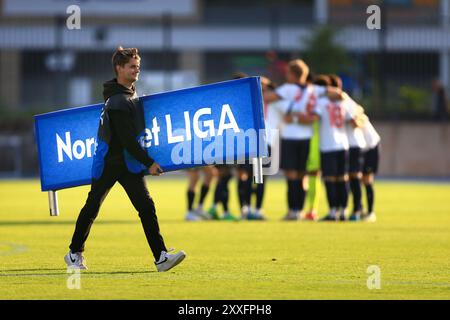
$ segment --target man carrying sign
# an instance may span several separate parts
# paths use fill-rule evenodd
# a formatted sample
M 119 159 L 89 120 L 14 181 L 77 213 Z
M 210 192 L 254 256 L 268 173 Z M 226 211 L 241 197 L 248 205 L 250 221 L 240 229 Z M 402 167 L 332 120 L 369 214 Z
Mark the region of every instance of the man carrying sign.
M 77 221 L 69 252 L 64 258 L 68 266 L 83 269 L 87 268 L 82 253 L 92 225 L 104 200 L 112 186 L 118 181 L 125 190 L 133 205 L 138 212 L 143 226 L 146 237 L 155 259 L 155 264 L 158 271 L 167 271 L 181 262 L 185 257 L 185 253 L 181 251 L 175 254 L 168 253 L 160 232 L 154 203 L 147 190 L 144 178 L 144 174 L 147 169 L 151 175 L 159 176 L 163 170 L 147 153 L 137 141 L 137 136 L 145 128 L 142 104 L 138 102 L 134 84 L 138 79 L 140 68 L 140 59 L 137 48 L 124 49 L 119 46 L 112 58 L 112 64 L 117 78 L 104 83 L 104 93 L 105 106 L 102 112 L 97 135 L 97 143 L 93 161 L 91 189 L 85 204 L 80 213 Z

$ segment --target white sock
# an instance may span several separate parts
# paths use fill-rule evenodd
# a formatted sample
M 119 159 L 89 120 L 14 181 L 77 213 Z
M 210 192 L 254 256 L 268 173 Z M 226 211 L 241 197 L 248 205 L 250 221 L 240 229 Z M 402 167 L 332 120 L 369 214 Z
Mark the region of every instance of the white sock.
M 333 217 L 337 216 L 336 215 L 336 208 L 331 208 L 330 212 L 330 216 Z

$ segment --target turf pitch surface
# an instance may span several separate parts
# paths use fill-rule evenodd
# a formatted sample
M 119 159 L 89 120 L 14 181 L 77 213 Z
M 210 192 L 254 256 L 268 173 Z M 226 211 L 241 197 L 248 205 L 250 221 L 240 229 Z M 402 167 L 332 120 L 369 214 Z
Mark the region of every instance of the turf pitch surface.
M 85 254 L 89 268 L 80 275 L 80 289 L 68 289 L 67 283 L 70 276 L 62 258 L 67 252 L 75 221 L 89 190 L 88 186 L 58 191 L 61 216 L 49 217 L 47 194 L 40 192 L 39 180 L 0 180 L 0 299 L 450 299 L 450 184 L 378 181 L 376 185 L 376 211 L 379 220 L 375 223 L 350 222 L 340 223 L 289 222 L 280 221 L 286 210 L 285 197 L 286 187 L 284 181 L 273 179 L 267 183 L 264 209 L 269 221 L 218 221 L 184 222 L 187 180 L 167 178 L 148 178 L 147 183 L 156 204 L 161 230 L 168 246 L 185 250 L 188 256 L 181 265 L 166 273 L 157 273 L 138 217 L 120 185 L 116 185 L 105 200 L 87 243 Z M 381 288 L 369 290 L 367 268 L 372 265 L 379 266 L 381 273 Z M 233 213 L 238 214 L 236 187 L 234 182 L 230 184 L 231 196 L 230 202 Z M 326 214 L 326 205 L 323 189 L 320 204 L 320 215 Z M 213 196 L 210 192 L 205 203 L 210 204 Z

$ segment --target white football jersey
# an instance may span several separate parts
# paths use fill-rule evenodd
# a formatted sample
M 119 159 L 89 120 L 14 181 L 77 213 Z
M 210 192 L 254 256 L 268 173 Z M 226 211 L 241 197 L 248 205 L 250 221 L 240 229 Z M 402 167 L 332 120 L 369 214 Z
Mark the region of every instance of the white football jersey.
M 265 121 L 266 131 L 266 140 L 270 146 L 272 145 L 273 133 L 271 130 L 281 130 L 283 125 L 283 116 L 287 110 L 289 106 L 290 102 L 286 100 L 278 100 L 267 105 L 267 112 Z
M 345 104 L 349 102 L 344 101 L 330 101 L 327 97 L 323 97 L 318 100 L 313 112 L 320 116 L 320 124 L 319 128 L 320 142 L 320 150 L 323 152 L 327 152 L 345 150 L 349 150 L 349 144 L 346 129 L 346 122 L 352 118 Z
M 313 85 L 301 86 L 296 84 L 286 83 L 276 89 L 276 93 L 283 100 L 289 101 L 289 103 L 284 113 L 285 114 L 292 111 L 299 112 L 309 104 L 315 104 L 315 99 L 320 95 L 324 94 L 326 90 L 325 88 Z M 313 130 L 312 125 L 308 124 L 292 123 L 282 125 L 281 137 L 284 139 L 292 139 L 297 140 L 310 139 L 313 135 Z
M 365 149 L 367 144 L 362 130 L 362 129 L 358 127 L 354 127 L 350 122 L 346 122 L 346 131 L 349 143 L 350 148 L 358 148 Z M 357 115 L 359 106 L 355 101 L 348 96 L 346 96 L 345 101 L 346 101 L 345 106 L 348 112 L 353 118 Z
M 367 119 L 364 126 L 362 127 L 362 131 L 366 141 L 366 149 L 370 149 L 375 147 L 380 143 L 381 139 L 379 135 L 369 120 L 370 119 Z

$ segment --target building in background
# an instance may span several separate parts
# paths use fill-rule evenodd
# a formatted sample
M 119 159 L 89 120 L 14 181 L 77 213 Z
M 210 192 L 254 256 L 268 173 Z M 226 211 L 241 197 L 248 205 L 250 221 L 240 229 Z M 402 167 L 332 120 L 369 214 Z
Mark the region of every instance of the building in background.
M 397 0 L 375 1 L 356 0 L 274 1 L 240 1 L 236 3 L 220 0 L 130 0 L 126 1 L 88 0 L 81 1 L 69 0 L 0 0 L 0 74 L 2 82 L 0 103 L 2 108 L 44 109 L 98 102 L 101 98 L 101 82 L 110 76 L 109 60 L 111 53 L 118 45 L 139 47 L 144 55 L 141 93 L 149 93 L 225 79 L 236 69 L 252 74 L 270 74 L 267 52 L 276 52 L 281 61 L 301 56 L 306 49 L 304 40 L 319 26 L 328 25 L 339 31 L 337 41 L 347 49 L 353 64 L 340 72 L 349 79 L 349 88 L 361 91 L 362 95 L 370 96 L 378 94 L 384 89 L 388 97 L 408 99 L 408 90 L 430 89 L 432 79 L 438 77 L 448 91 L 450 84 L 450 72 L 449 1 L 427 0 Z M 375 2 L 382 8 L 383 30 L 368 30 L 366 23 L 368 18 L 367 7 Z M 81 29 L 70 30 L 66 27 L 67 9 L 72 4 L 79 5 L 81 12 Z M 375 111 L 379 107 L 382 116 L 390 112 L 383 106 L 374 106 Z
M 112 77 L 110 62 L 111 54 L 118 45 L 138 47 L 143 55 L 141 78 L 138 84 L 138 94 L 147 94 L 228 79 L 233 71 L 239 70 L 252 75 L 270 75 L 282 79 L 283 64 L 290 59 L 307 56 L 309 39 L 322 27 L 327 26 L 335 32 L 335 42 L 344 48 L 350 62 L 334 70 L 343 77 L 346 88 L 376 117 L 383 119 L 432 118 L 432 81 L 438 78 L 448 94 L 450 86 L 450 5 L 448 0 L 250 0 L 233 1 L 217 0 L 38 0 L 0 0 L 0 114 L 21 113 L 29 114 L 101 102 L 102 82 Z M 367 26 L 367 7 L 376 4 L 381 10 L 381 29 L 370 30 Z M 81 13 L 80 29 L 69 30 L 65 24 L 71 14 L 66 12 L 70 5 L 78 5 Z

